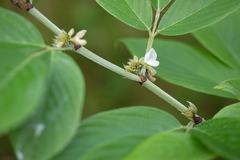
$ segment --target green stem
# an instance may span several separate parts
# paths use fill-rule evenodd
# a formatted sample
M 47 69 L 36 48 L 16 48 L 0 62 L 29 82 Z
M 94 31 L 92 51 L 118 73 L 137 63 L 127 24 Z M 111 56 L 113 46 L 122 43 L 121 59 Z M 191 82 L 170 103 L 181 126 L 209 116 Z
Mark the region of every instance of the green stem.
M 76 52 L 91 60 L 108 69 L 116 73 L 129 79 L 134 81 L 141 82 L 140 78 L 136 75 L 128 72 L 123 69 L 120 67 L 102 58 L 90 51 L 83 47 L 82 47 L 78 50 L 74 52 Z M 148 80 L 147 81 L 143 83 L 143 86 L 147 88 L 160 97 L 172 105 L 180 111 L 183 112 L 185 112 L 188 108 L 186 107 L 171 96 L 165 92 L 157 86 Z M 31 14 L 35 17 L 57 35 L 61 34 L 62 32 L 62 30 L 61 30 L 43 15 L 35 8 L 31 9 L 29 11 L 30 15 Z M 154 26 L 153 28 L 156 28 L 156 22 Z M 153 43 L 153 39 L 150 39 L 150 43 L 152 41 Z M 158 18 L 155 19 L 158 20 Z M 154 34 L 155 33 L 151 34 L 154 35 Z M 73 47 L 72 50 L 74 50 Z
M 152 47 L 154 39 L 154 37 L 151 32 L 149 35 L 149 37 L 147 46 L 146 53 L 149 52 L 149 51 Z
M 62 32 L 62 30 L 61 30 L 47 18 L 34 7 L 28 11 L 29 13 L 37 19 L 49 29 L 54 33 L 57 35 L 61 34 Z
M 146 53 L 151 49 L 153 44 L 154 38 L 156 35 L 155 34 L 157 25 L 160 17 L 160 12 L 162 11 L 158 10 L 157 11 L 155 17 L 154 24 L 151 32 L 149 29 L 149 36 L 148 43 L 146 51 Z
M 83 47 L 82 47 L 76 51 L 74 52 L 76 52 L 91 60 L 104 67 L 116 73 L 129 79 L 134 81 L 141 82 L 140 78 L 136 75 L 126 71 L 122 68 L 106 60 L 95 54 L 87 49 Z
M 147 80 L 144 84 L 143 82 L 143 86 L 147 88 L 154 93 L 163 99 L 177 109 L 182 112 L 184 112 L 188 110 L 188 108 L 175 99 L 170 95 L 157 86 L 153 83 L 151 81 Z

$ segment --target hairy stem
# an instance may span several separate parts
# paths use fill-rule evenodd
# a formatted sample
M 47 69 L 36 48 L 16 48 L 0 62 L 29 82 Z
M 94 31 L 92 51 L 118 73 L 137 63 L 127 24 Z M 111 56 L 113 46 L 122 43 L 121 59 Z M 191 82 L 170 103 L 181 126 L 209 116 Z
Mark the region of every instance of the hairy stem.
M 83 47 L 80 48 L 80 49 L 76 51 L 72 48 L 74 51 L 93 61 L 106 68 L 120 75 L 129 79 L 137 82 L 141 82 L 140 78 L 136 75 L 128 72 L 126 71 L 122 68 L 100 57 L 87 49 Z M 188 110 L 188 108 L 172 97 L 157 86 L 148 80 L 147 81 L 143 83 L 143 86 L 147 88 L 160 97 L 166 101 L 177 109 L 182 112 L 184 112 Z M 53 32 L 57 35 L 61 34 L 63 30 L 61 30 L 43 15 L 35 8 L 32 9 L 28 12 L 33 15 L 35 17 Z M 157 16 L 156 14 L 156 20 L 154 24 L 153 29 L 156 29 L 157 23 L 160 13 L 160 11 Z M 149 44 L 150 48 L 151 48 L 153 40 L 153 39 L 150 39 Z M 154 39 L 154 33 L 154 31 L 152 34 Z M 65 49 L 69 51 L 69 48 Z

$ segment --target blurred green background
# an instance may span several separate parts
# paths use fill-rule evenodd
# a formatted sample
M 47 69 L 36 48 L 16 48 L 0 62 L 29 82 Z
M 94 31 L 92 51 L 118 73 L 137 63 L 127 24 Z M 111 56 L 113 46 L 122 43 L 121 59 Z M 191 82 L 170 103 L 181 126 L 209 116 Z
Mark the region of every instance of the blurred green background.
M 131 55 L 122 44 L 118 43 L 118 39 L 129 37 L 148 37 L 148 32 L 136 30 L 126 25 L 112 16 L 103 9 L 93 0 L 50 0 L 34 0 L 33 3 L 35 7 L 60 28 L 69 31 L 72 27 L 77 31 L 84 29 L 88 31 L 84 38 L 88 40 L 87 48 L 102 57 L 121 67 L 126 64 Z M 84 118 L 102 111 L 109 110 L 122 107 L 142 105 L 157 107 L 166 111 L 172 114 L 184 124 L 188 124 L 188 120 L 175 109 L 167 103 L 137 83 L 124 78 L 75 53 L 68 53 L 79 65 L 85 77 L 86 87 L 86 95 L 83 113 L 83 118 Z M 224 106 L 237 102 L 236 100 L 228 99 L 200 93 L 177 86 L 157 78 L 156 84 L 171 95 L 184 104 L 187 105 L 187 101 L 194 103 L 198 108 L 198 114 L 207 119 L 211 118 L 212 116 Z M 54 36 L 49 30 L 25 11 L 23 11 L 16 7 L 8 0 L 0 0 L 0 6 L 18 13 L 22 15 L 32 22 L 41 32 L 45 40 L 46 44 L 51 44 Z M 5 136 L 0 139 L 0 160 L 10 160 L 14 159 L 8 139 Z M 189 34 L 186 35 L 171 37 L 158 36 L 157 38 L 173 39 L 202 48 L 202 46 Z

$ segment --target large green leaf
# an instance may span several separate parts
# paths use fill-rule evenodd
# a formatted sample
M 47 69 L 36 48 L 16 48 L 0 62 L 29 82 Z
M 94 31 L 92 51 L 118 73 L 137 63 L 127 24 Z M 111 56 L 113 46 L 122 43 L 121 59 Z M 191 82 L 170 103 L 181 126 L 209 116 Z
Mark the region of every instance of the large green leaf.
M 48 159 L 52 156 L 60 151 L 70 140 L 73 136 L 79 124 L 81 110 L 84 94 L 84 81 L 81 75 L 77 66 L 72 59 L 68 56 L 64 54 L 57 52 L 52 51 L 48 51 L 49 64 L 50 68 L 44 95 L 38 109 L 35 113 L 30 121 L 25 124 L 21 126 L 10 134 L 11 141 L 18 157 L 20 160 L 21 154 L 27 160 L 44 160 Z
M 195 160 L 209 160 L 213 158 L 214 154 L 210 152 L 204 147 L 188 134 L 184 133 L 179 133 L 169 132 L 167 133 L 161 133 L 151 137 L 144 141 L 140 144 L 128 155 L 123 159 L 126 160 L 161 160 L 159 159 L 166 160 L 171 160 L 175 159 L 180 160 L 184 160 L 188 159 Z
M 150 0 L 152 4 L 156 10 L 162 10 L 172 1 L 170 0 Z
M 38 52 L 43 46 L 44 48 L 43 40 L 40 34 L 33 25 L 21 17 L 11 12 L 4 9 L 0 8 L 0 19 L 1 23 L 0 28 L 0 114 L 1 112 L 0 121 L 0 134 L 14 127 L 30 116 L 31 112 L 33 112 L 37 105 L 43 93 L 43 87 L 47 74 L 48 66 L 45 65 L 43 58 L 44 51 Z
M 222 82 L 218 85 L 213 88 L 218 89 L 234 94 L 233 95 L 237 98 L 238 98 L 239 101 L 240 99 L 240 79 L 229 79 L 231 80 L 227 80 Z
M 153 15 L 150 1 L 148 0 L 96 0 L 99 4 L 102 7 L 111 14 L 115 17 L 127 24 L 135 28 L 142 30 L 147 30 L 151 27 L 152 23 Z
M 9 11 L 0 8 L 0 20 L 1 22 L 0 29 L 0 110 L 1 114 L 0 119 L 0 132 L 6 131 L 10 132 L 10 138 L 18 159 L 31 160 L 45 160 L 50 158 L 57 153 L 68 143 L 75 133 L 79 123 L 84 94 L 84 82 L 83 77 L 76 63 L 67 55 L 53 50 L 50 47 L 46 47 L 41 36 L 35 27 L 22 17 Z M 29 119 L 23 123 L 28 117 Z M 16 128 L 14 131 L 12 127 Z
M 234 97 L 229 94 L 219 90 L 213 89 L 216 85 L 223 81 L 227 79 L 234 78 L 239 78 L 240 76 L 238 72 L 228 67 L 222 63 L 217 59 L 210 54 L 201 50 L 187 45 L 179 42 L 164 40 L 155 39 L 153 46 L 157 53 L 160 64 L 156 69 L 158 76 L 172 83 L 191 89 L 205 93 L 221 96 L 228 97 Z M 146 44 L 147 44 L 147 39 L 124 39 L 120 41 L 122 41 L 127 47 L 130 51 L 132 55 L 135 55 L 139 57 L 144 57 Z
M 121 160 L 128 154 L 139 144 L 145 139 L 148 137 L 145 135 L 130 135 L 128 136 L 123 136 L 119 138 L 117 138 L 113 140 L 102 144 L 96 147 L 80 157 L 81 160 L 103 160 L 107 159 L 111 160 L 112 159 L 117 160 Z
M 240 124 L 240 118 L 231 118 L 225 117 L 223 118 L 215 118 L 213 119 L 200 124 L 191 131 L 191 133 L 210 150 L 214 152 L 218 155 L 226 159 L 231 160 L 238 160 L 240 156 L 240 137 L 239 139 L 240 131 L 240 127 L 239 122 Z
M 240 10 L 238 10 L 223 20 L 215 24 L 208 27 L 195 32 L 193 34 L 203 45 L 217 57 L 225 63 L 231 67 L 238 69 L 240 68 L 240 47 L 239 43 L 240 39 Z
M 164 35 L 179 35 L 188 33 L 202 28 L 212 24 L 222 19 L 240 7 L 240 1 L 238 0 L 198 0 L 190 1 L 192 0 L 178 0 L 174 2 L 174 3 L 164 15 L 159 25 L 159 32 Z
M 129 107 L 127 108 L 118 109 L 101 113 L 88 118 L 82 122 L 77 134 L 65 151 L 58 155 L 54 160 L 67 160 L 72 159 L 76 160 L 89 159 L 99 159 L 98 156 L 106 158 L 103 159 L 110 159 L 114 154 L 108 150 L 111 149 L 116 155 L 115 159 L 120 159 L 130 151 L 136 145 L 141 141 L 148 137 L 157 133 L 175 130 L 177 130 L 182 127 L 179 122 L 173 117 L 169 114 L 161 110 L 149 107 Z
M 225 107 L 218 112 L 213 118 L 217 118 L 228 117 L 232 118 L 230 117 L 240 118 L 240 103 L 235 103 L 237 104 L 233 104 Z

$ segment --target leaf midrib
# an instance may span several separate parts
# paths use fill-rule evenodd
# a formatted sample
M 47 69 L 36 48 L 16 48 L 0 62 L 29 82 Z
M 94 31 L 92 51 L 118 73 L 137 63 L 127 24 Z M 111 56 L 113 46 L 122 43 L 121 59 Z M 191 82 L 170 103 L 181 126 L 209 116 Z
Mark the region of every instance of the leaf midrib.
M 129 3 L 125 0 L 124 0 L 125 2 L 129 7 L 131 9 L 132 9 L 133 12 L 139 19 L 148 30 L 150 29 L 145 23 L 139 16 L 131 6 L 130 4 L 129 6 Z
M 0 90 L 14 77 L 17 73 L 33 60 L 39 56 L 47 52 L 45 51 L 47 50 L 40 50 L 42 51 L 32 52 L 32 55 L 28 57 L 19 64 L 12 70 L 1 80 L 0 85 Z
M 14 41 L 1 41 L 0 39 L 0 43 L 10 44 L 14 46 L 15 45 L 29 46 L 35 47 L 39 47 L 44 48 L 45 46 L 45 44 L 41 44 L 31 43 L 18 43 Z
M 170 24 L 172 25 L 166 26 L 166 27 L 159 30 L 157 31 L 160 32 L 166 29 L 171 27 L 176 24 L 186 19 L 196 13 L 204 9 L 213 3 L 217 2 L 216 1 L 216 0 L 215 1 L 202 8 L 201 8 L 195 12 L 194 12 L 188 16 L 187 16 L 180 20 L 175 22 L 176 23 Z

